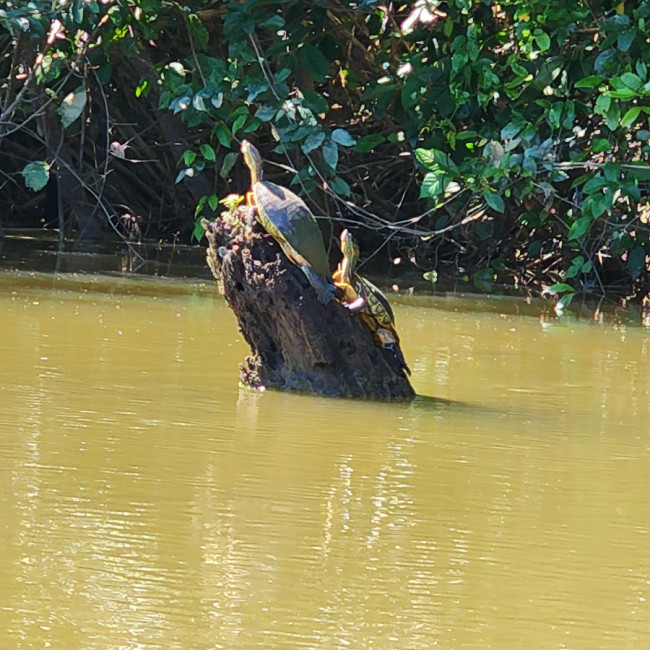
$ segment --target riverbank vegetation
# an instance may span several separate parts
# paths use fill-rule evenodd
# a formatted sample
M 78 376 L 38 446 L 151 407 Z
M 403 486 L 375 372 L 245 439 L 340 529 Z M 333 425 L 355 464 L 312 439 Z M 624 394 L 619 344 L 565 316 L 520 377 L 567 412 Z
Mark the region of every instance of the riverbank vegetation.
M 334 239 L 341 227 L 353 228 L 364 254 L 383 264 L 396 263 L 429 279 L 457 279 L 483 291 L 505 284 L 532 293 L 553 292 L 566 303 L 579 292 L 642 300 L 648 292 L 650 105 L 650 2 L 538 0 L 377 2 L 373 0 L 306 2 L 275 0 L 157 2 L 153 0 L 12 1 L 0 8 L 0 211 L 3 227 L 48 227 L 82 238 L 117 237 L 134 243 L 144 239 L 188 241 L 202 235 L 197 223 L 220 212 L 220 199 L 246 189 L 247 175 L 237 151 L 242 138 L 253 139 L 269 160 L 272 180 L 299 188 L 316 214 L 330 217 L 324 229 Z

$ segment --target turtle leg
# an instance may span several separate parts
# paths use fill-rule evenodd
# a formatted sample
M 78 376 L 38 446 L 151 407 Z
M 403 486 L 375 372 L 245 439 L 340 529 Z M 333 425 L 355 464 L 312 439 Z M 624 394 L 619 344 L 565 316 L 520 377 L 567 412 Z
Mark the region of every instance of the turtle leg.
M 316 292 L 319 300 L 323 304 L 327 303 L 334 298 L 335 292 L 335 288 L 333 284 L 324 279 L 319 275 L 315 271 L 309 264 L 300 264 L 299 266 Z

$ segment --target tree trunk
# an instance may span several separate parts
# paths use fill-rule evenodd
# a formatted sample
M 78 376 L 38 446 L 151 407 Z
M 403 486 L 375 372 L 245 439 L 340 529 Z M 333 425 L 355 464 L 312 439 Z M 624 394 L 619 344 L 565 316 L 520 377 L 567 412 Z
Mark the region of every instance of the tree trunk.
M 416 396 L 406 375 L 401 351 L 378 346 L 361 318 L 335 300 L 322 305 L 302 271 L 288 260 L 278 245 L 255 221 L 248 208 L 241 208 L 213 223 L 204 222 L 209 243 L 207 262 L 219 283 L 220 289 L 238 319 L 241 332 L 251 347 L 252 353 L 240 366 L 242 383 L 247 386 L 341 397 L 351 397 L 380 400 L 408 400 Z

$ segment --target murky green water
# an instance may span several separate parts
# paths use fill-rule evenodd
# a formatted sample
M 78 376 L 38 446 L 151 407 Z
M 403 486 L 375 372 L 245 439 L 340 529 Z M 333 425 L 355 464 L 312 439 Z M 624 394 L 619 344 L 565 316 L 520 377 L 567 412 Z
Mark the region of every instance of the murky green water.
M 212 288 L 154 281 L 56 279 L 0 273 L 0 648 L 166 648 L 643 648 L 650 647 L 650 491 L 649 334 L 641 329 L 555 321 L 543 325 L 537 317 L 468 312 L 455 300 L 396 305 L 398 323 L 417 392 L 456 401 L 448 407 L 421 401 L 408 407 L 269 393 L 253 394 L 238 391 L 238 363 L 247 352 L 232 315 Z

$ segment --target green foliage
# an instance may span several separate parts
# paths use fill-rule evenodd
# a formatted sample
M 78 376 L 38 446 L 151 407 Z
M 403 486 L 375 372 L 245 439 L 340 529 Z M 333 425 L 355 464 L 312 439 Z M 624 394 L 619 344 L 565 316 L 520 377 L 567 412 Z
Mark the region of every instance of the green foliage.
M 230 193 L 241 139 L 261 140 L 266 157 L 282 156 L 300 170 L 292 181 L 306 191 L 324 187 L 359 204 L 367 200 L 388 203 L 381 221 L 390 229 L 399 195 L 409 202 L 409 215 L 419 227 L 405 235 L 424 258 L 443 227 L 445 239 L 471 258 L 462 264 L 476 285 L 490 286 L 516 265 L 534 264 L 551 246 L 560 263 L 544 282 L 577 287 L 597 283 L 605 256 L 621 261 L 632 278 L 644 278 L 649 247 L 646 204 L 650 174 L 650 48 L 650 1 L 615 4 L 538 0 L 450 0 L 424 11 L 422 3 L 328 2 L 291 5 L 273 0 L 171 3 L 76 0 L 67 3 L 13 2 L 0 9 L 0 28 L 14 44 L 29 38 L 34 82 L 46 88 L 67 132 L 83 129 L 97 85 L 117 84 L 110 56 L 116 47 L 134 57 L 145 54 L 155 62 L 155 78 L 139 79 L 129 91 L 139 103 L 155 92 L 161 109 L 175 115 L 188 130 L 175 174 L 177 183 L 209 177 L 213 189 L 198 203 L 195 224 L 218 197 Z M 382 198 L 376 189 L 380 155 L 391 172 Z M 35 171 L 22 173 L 32 190 L 39 187 L 44 175 Z M 21 104 L 22 120 L 29 120 L 34 110 L 28 102 Z M 467 220 L 468 210 L 483 216 Z

